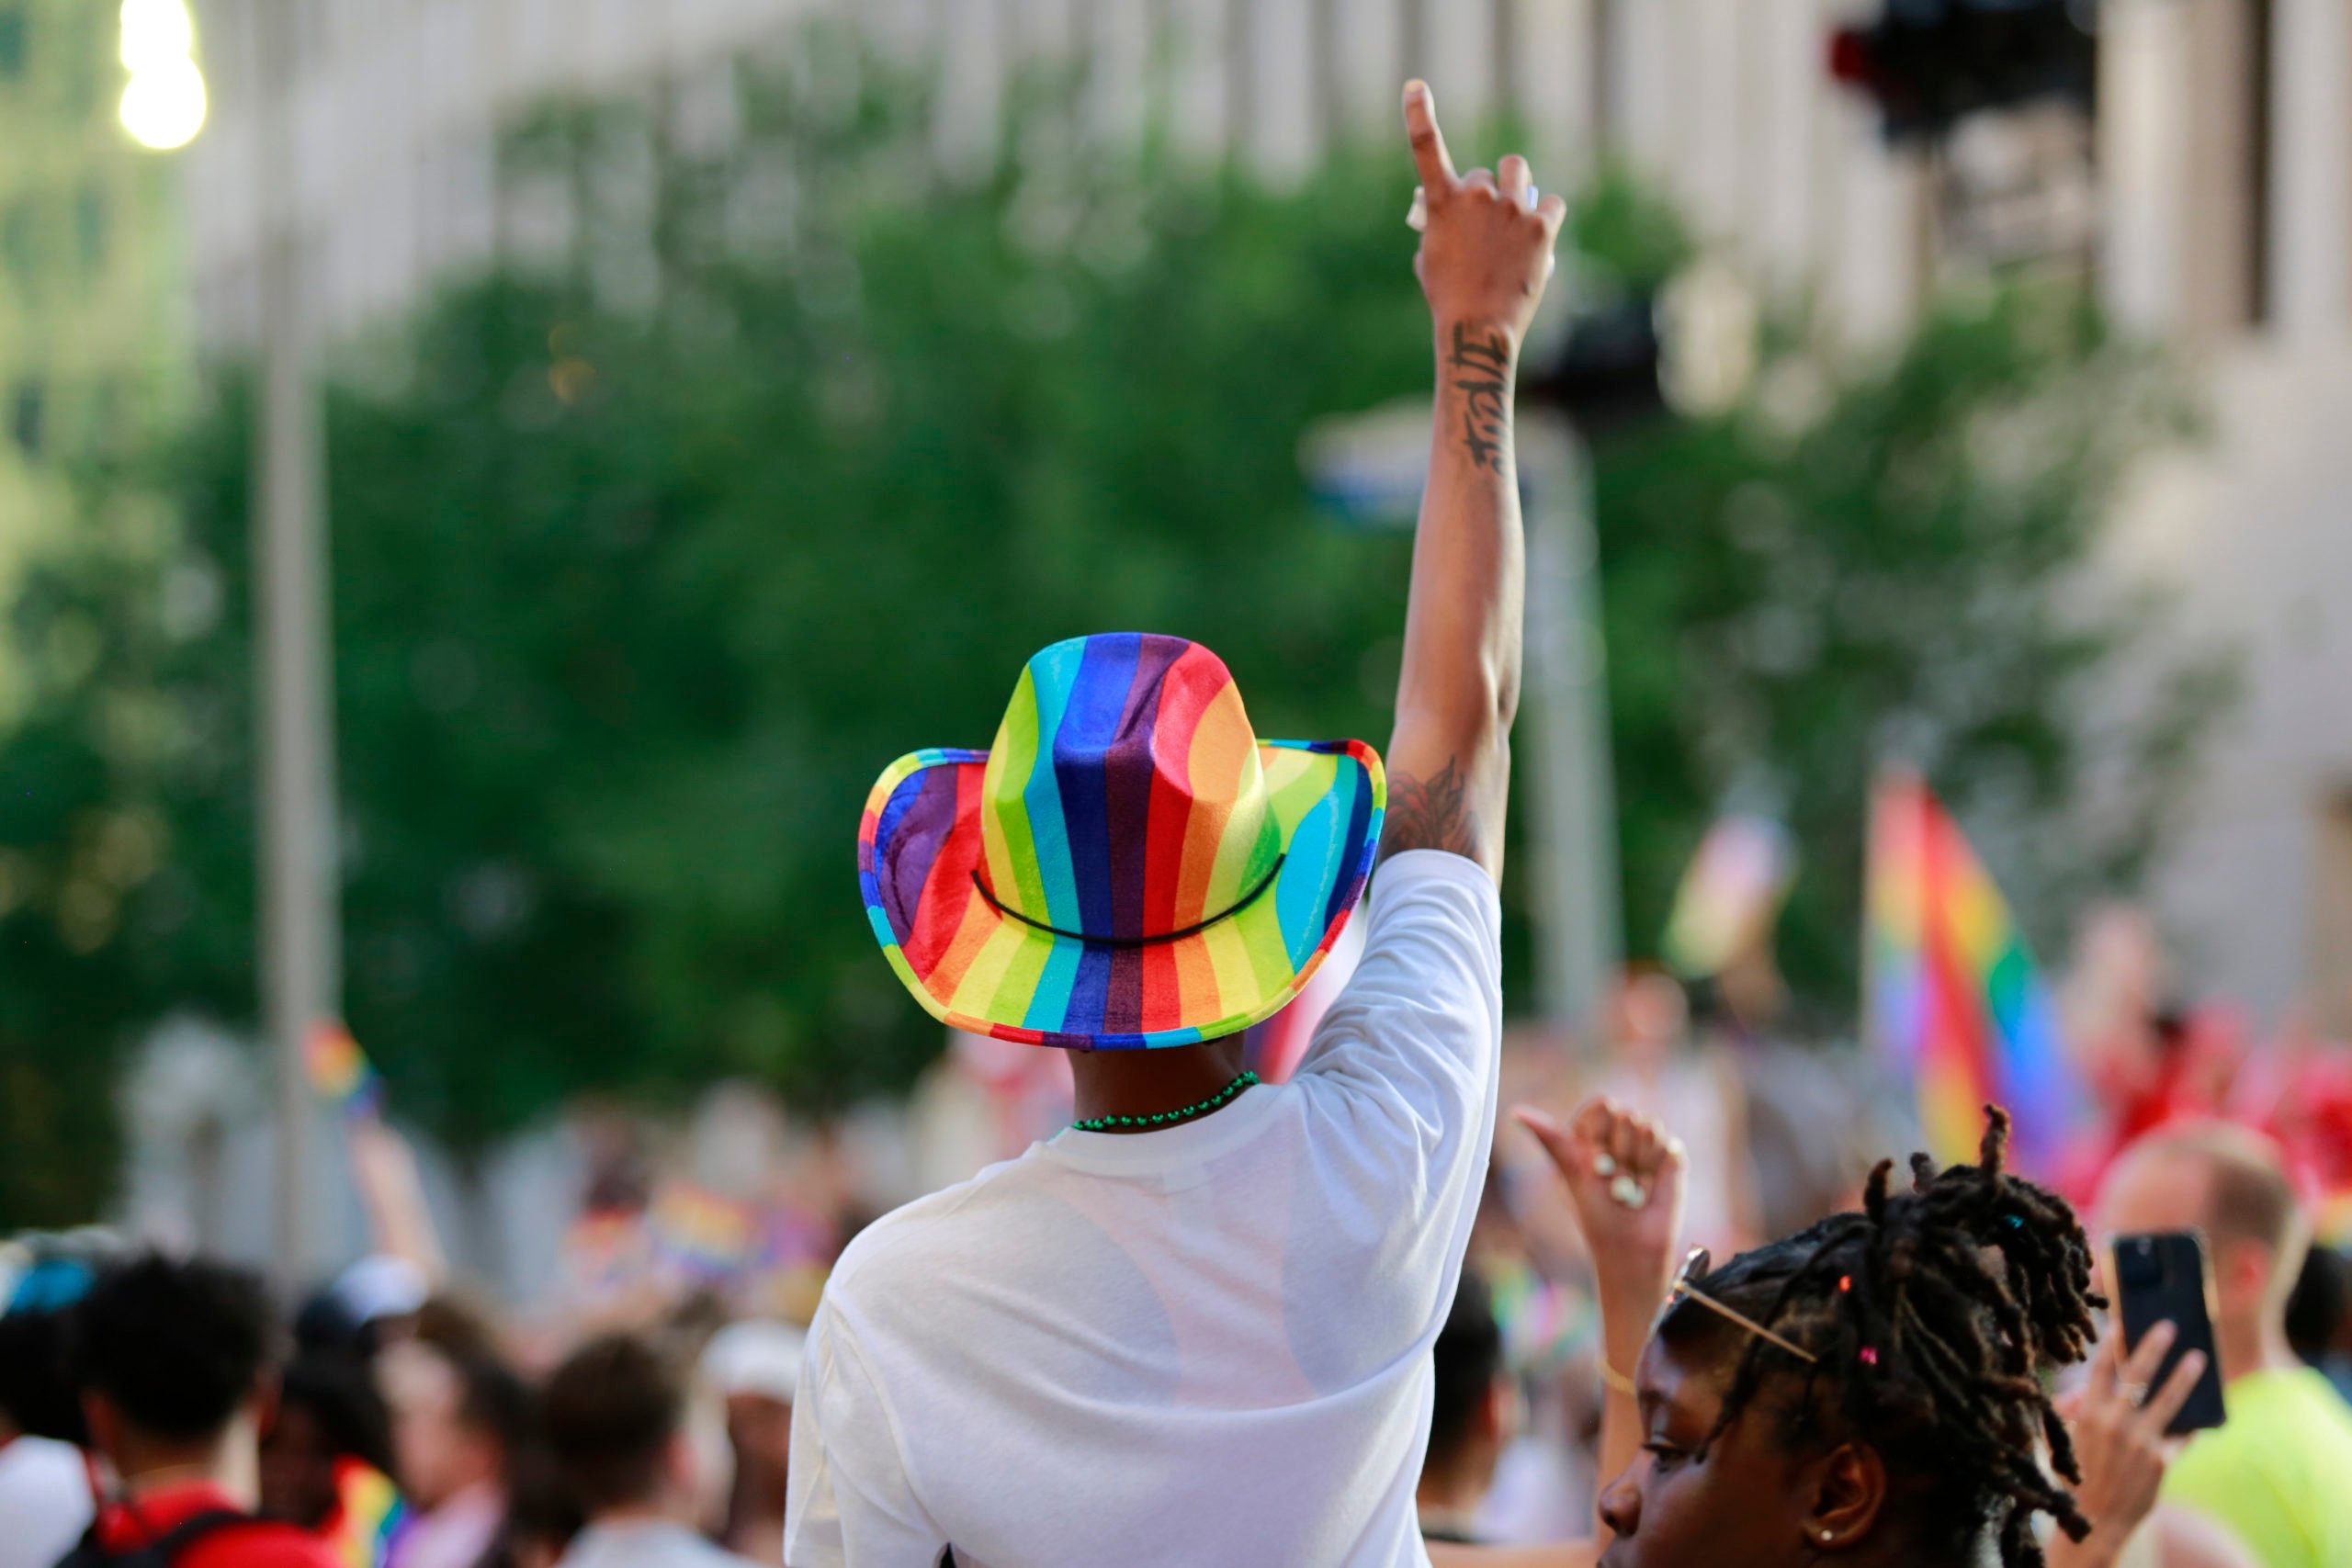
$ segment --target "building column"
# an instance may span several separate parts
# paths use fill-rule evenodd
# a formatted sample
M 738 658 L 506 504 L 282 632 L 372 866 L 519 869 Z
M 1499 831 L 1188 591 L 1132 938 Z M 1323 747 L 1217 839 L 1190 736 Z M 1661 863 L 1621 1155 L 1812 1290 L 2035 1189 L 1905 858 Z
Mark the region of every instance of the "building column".
M 2303 342 L 2316 334 L 2341 335 L 2352 315 L 2352 5 L 2346 0 L 2272 0 L 2270 157 L 2269 314 L 2284 341 Z
M 2097 150 L 2104 204 L 2101 276 L 2106 306 L 2120 323 L 2139 333 L 2162 333 L 2177 326 L 2180 309 L 2183 233 L 2187 212 L 2183 172 L 2189 117 L 2179 111 L 2189 102 L 2188 33 L 2182 6 L 2168 0 L 2124 0 L 2103 8 L 2098 58 Z

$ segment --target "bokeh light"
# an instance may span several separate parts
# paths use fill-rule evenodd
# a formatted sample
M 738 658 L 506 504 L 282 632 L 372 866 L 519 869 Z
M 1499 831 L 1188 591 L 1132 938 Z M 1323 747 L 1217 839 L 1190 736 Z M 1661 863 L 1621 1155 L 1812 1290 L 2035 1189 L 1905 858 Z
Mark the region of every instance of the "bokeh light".
M 190 58 L 193 52 L 194 32 L 192 17 L 184 0 L 125 0 L 120 8 L 120 61 L 124 67 L 134 73 Z
M 119 112 L 122 124 L 136 141 L 148 148 L 164 152 L 187 145 L 202 127 L 208 107 L 205 82 L 193 58 L 194 24 L 185 0 L 125 0 L 120 9 L 119 59 L 131 74 L 121 99 Z
M 125 88 L 119 109 L 121 122 L 135 141 L 151 150 L 170 151 L 186 145 L 198 133 L 206 117 L 208 103 L 204 79 L 193 62 L 186 59 L 149 66 L 137 72 Z

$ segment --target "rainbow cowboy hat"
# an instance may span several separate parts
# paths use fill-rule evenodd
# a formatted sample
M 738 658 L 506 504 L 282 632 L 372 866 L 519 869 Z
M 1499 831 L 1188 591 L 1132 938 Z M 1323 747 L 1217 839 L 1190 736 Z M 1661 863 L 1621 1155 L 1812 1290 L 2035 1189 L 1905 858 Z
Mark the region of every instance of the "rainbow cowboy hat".
M 1028 661 L 989 751 L 932 750 L 903 757 L 882 774 L 866 804 L 860 832 L 860 881 L 870 921 L 891 965 L 928 1010 L 953 1028 L 1027 1043 L 1087 1049 L 1178 1046 L 1237 1032 L 1277 1011 L 1307 983 L 1351 914 L 1371 868 L 1385 807 L 1385 780 L 1378 755 L 1363 742 L 1259 741 L 1228 670 L 1209 649 L 1173 637 L 1112 633 L 1057 643 Z

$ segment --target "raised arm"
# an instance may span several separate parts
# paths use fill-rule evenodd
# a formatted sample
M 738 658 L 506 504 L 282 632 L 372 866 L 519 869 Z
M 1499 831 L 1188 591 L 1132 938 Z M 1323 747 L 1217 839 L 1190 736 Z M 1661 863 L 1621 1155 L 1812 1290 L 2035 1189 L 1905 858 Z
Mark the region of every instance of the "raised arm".
M 1591 1258 L 1601 1323 L 1601 1373 L 1605 1393 L 1596 1471 L 1596 1497 L 1633 1462 L 1644 1441 L 1644 1425 L 1632 1382 L 1654 1319 L 1669 1289 L 1687 1190 L 1688 1162 L 1681 1143 L 1660 1123 L 1604 1097 L 1587 1100 L 1565 1127 L 1539 1110 L 1519 1107 L 1514 1116 L 1538 1141 L 1564 1178 Z M 1596 1517 L 1596 1532 L 1603 1541 L 1610 1536 L 1606 1525 Z
M 1521 344 L 1548 281 L 1565 205 L 1556 195 L 1538 201 L 1524 158 L 1504 157 L 1498 171 L 1454 175 L 1426 84 L 1413 81 L 1405 88 L 1405 116 L 1422 188 L 1415 209 L 1423 234 L 1416 265 L 1433 319 L 1437 387 L 1431 458 L 1416 541 L 1395 728 L 1387 756 L 1390 787 L 1383 852 L 1436 848 L 1470 857 L 1499 881 L 1510 769 L 1509 737 L 1521 685 L 1524 567 L 1513 440 L 1514 386 Z

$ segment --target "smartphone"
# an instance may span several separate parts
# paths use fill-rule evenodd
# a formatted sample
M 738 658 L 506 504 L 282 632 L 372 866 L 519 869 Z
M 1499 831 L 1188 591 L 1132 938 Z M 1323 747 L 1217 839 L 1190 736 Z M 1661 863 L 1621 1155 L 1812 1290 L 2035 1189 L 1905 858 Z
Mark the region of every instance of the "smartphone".
M 2113 1240 L 2113 1279 L 2127 1354 L 2157 1322 L 2170 1321 L 2177 1335 L 2149 1388 L 2162 1387 L 2182 1357 L 2190 1349 L 2202 1350 L 2207 1361 L 2188 1398 L 2168 1425 L 2167 1433 L 2177 1435 L 2223 1425 L 2225 1411 L 2211 1318 L 2211 1276 L 2202 1236 L 2192 1230 L 2120 1235 Z

